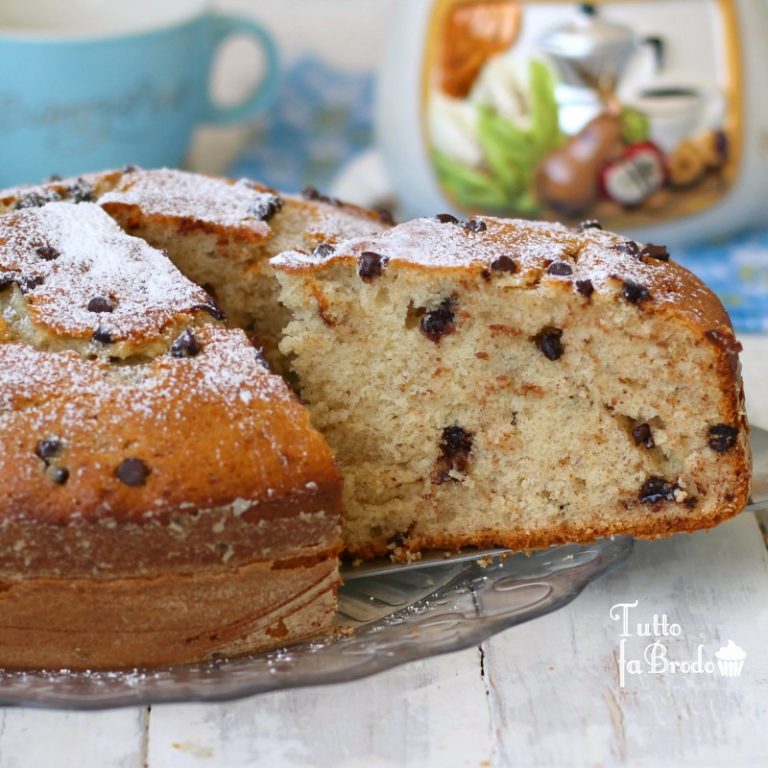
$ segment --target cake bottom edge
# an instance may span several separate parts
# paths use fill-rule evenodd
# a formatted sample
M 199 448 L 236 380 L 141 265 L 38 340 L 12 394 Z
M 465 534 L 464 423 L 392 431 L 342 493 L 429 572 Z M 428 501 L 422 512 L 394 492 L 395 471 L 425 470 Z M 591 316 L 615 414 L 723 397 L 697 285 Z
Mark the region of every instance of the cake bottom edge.
M 620 536 L 629 536 L 640 539 L 656 539 L 679 533 L 692 533 L 714 527 L 739 514 L 748 502 L 746 493 L 734 497 L 732 502 L 707 513 L 657 516 L 650 508 L 645 519 L 634 515 L 630 520 L 607 523 L 603 520 L 587 519 L 529 529 L 517 525 L 508 529 L 492 528 L 481 528 L 463 534 L 445 533 L 419 533 L 417 524 L 413 529 L 393 538 L 362 541 L 345 541 L 343 558 L 367 560 L 379 557 L 389 557 L 396 561 L 410 561 L 423 550 L 440 550 L 454 552 L 467 548 L 504 548 L 523 552 L 570 544 L 588 545 L 598 539 Z
M 191 663 L 276 648 L 330 631 L 336 608 L 336 594 L 340 581 L 336 553 L 309 561 L 305 559 L 253 562 L 234 568 L 189 575 L 170 574 L 154 578 L 87 579 L 24 579 L 0 584 L 0 668 L 11 670 L 27 669 L 116 670 L 160 667 Z

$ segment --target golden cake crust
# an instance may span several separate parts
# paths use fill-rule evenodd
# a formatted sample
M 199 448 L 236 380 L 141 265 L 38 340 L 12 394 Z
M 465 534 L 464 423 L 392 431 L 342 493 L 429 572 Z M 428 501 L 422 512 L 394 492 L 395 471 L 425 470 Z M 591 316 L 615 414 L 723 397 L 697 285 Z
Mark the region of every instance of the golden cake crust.
M 306 412 L 280 378 L 268 373 L 242 333 L 208 325 L 194 330 L 200 352 L 190 359 L 163 355 L 147 363 L 123 367 L 104 360 L 86 360 L 70 350 L 54 355 L 17 342 L 0 345 L 0 442 L 3 458 L 0 476 L 4 489 L 0 541 L 7 539 L 2 569 L 50 574 L 150 574 L 170 563 L 183 568 L 253 560 L 255 552 L 292 552 L 297 546 L 281 526 L 299 516 L 310 537 L 323 552 L 333 547 L 337 523 L 339 481 L 328 448 L 318 433 L 311 429 Z M 121 479 L 123 463 L 138 460 L 144 467 Z M 56 562 L 62 548 L 71 549 L 64 564 Z M 117 534 L 124 540 L 117 550 L 110 549 Z M 89 541 L 87 548 L 72 546 L 78 540 Z M 59 472 L 67 472 L 64 483 L 56 483 Z M 43 532 L 49 529 L 52 541 L 46 543 Z M 16 537 L 24 530 L 35 535 Z M 297 533 L 294 541 L 307 541 Z
M 250 652 L 328 633 L 335 610 L 338 575 L 335 553 L 326 551 L 313 560 L 260 560 L 238 566 L 187 574 L 168 571 L 164 576 L 105 579 L 88 578 L 0 580 L 3 613 L 0 619 L 0 655 L 4 669 L 126 669 L 178 665 Z

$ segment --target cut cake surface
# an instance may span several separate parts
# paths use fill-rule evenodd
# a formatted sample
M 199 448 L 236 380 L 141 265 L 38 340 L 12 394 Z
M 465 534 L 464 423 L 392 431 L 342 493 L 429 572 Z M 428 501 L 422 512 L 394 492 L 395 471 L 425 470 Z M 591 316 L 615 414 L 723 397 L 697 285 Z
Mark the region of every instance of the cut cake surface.
M 315 424 L 331 445 L 344 478 L 344 540 L 349 553 L 368 556 L 426 548 L 497 545 L 523 549 L 617 534 L 651 537 L 714 525 L 744 508 L 750 476 L 747 434 L 736 342 L 729 320 L 717 298 L 688 271 L 669 261 L 664 247 L 640 244 L 590 227 L 574 231 L 559 225 L 483 218 L 462 222 L 443 216 L 405 223 L 378 236 L 354 239 L 325 254 L 285 253 L 272 261 L 282 285 L 281 299 L 294 315 L 282 341 Z

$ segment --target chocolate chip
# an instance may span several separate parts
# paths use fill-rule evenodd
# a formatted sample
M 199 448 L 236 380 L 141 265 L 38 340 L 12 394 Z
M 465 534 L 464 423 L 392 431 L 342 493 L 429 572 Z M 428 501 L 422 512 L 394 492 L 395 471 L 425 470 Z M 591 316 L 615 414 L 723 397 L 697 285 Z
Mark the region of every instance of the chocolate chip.
M 561 329 L 551 326 L 546 326 L 539 331 L 535 336 L 533 340 L 538 349 L 542 352 L 547 359 L 554 361 L 560 358 L 563 352 L 561 340 L 563 332 Z
M 120 171 L 123 173 L 132 173 L 138 170 L 138 166 L 131 164 L 127 164 L 121 167 Z
M 54 483 L 58 485 L 62 485 L 66 483 L 69 477 L 69 470 L 63 467 L 53 467 L 50 471 L 50 475 L 51 479 Z
M 39 257 L 47 261 L 55 260 L 57 258 L 61 255 L 59 251 L 55 248 L 49 245 L 41 246 L 36 248 L 36 252 Z
M 473 441 L 473 435 L 458 425 L 453 425 L 443 429 L 441 443 L 441 448 L 444 455 L 451 457 L 471 452 Z
M 316 245 L 313 252 L 313 256 L 320 258 L 326 258 L 334 252 L 335 248 L 332 244 L 323 242 Z
M 581 222 L 577 227 L 577 231 L 585 231 L 591 229 L 602 230 L 603 228 L 598 220 L 593 219 Z
M 302 197 L 308 200 L 318 200 L 321 196 L 320 192 L 313 186 L 305 186 L 301 192 Z
M 385 224 L 390 225 L 395 225 L 395 219 L 392 213 L 389 209 L 383 207 L 379 207 L 373 209 L 378 216 L 380 221 Z
M 342 202 L 337 198 L 325 195 L 321 193 L 313 186 L 306 186 L 301 192 L 302 197 L 308 200 L 327 203 L 337 207 L 342 207 Z
M 88 303 L 87 310 L 94 313 L 111 313 L 114 309 L 114 304 L 108 297 L 98 296 L 91 299 Z
M 458 218 L 448 213 L 440 213 L 436 214 L 434 218 L 440 223 L 445 224 L 449 223 L 452 224 L 458 224 L 459 222 Z
M 369 282 L 375 278 L 381 276 L 383 269 L 388 262 L 388 258 L 371 251 L 365 251 L 360 255 L 358 273 L 364 281 Z
M 736 445 L 739 433 L 738 429 L 723 423 L 719 423 L 709 428 L 708 433 L 709 437 L 708 444 L 711 449 L 720 453 L 728 451 Z
M 75 182 L 68 187 L 69 196 L 75 203 L 88 202 L 92 202 L 95 197 L 95 191 L 93 186 L 88 182 L 82 178 L 78 178 Z
M 443 428 L 440 444 L 440 455 L 437 462 L 437 466 L 432 478 L 434 483 L 439 484 L 450 482 L 458 482 L 460 478 L 454 477 L 455 473 L 466 474 L 473 445 L 474 434 L 456 424 Z
M 170 350 L 171 356 L 175 358 L 184 358 L 193 357 L 200 353 L 200 348 L 192 329 L 185 329 L 176 339 L 173 343 Z
M 636 445 L 642 445 L 649 449 L 653 448 L 655 445 L 650 425 L 646 423 L 642 423 L 633 427 L 631 431 L 632 437 Z
M 395 550 L 407 546 L 412 527 L 405 531 L 400 531 L 390 537 L 387 541 L 387 548 L 390 550 Z
M 675 501 L 675 491 L 679 490 L 679 486 L 673 483 L 666 481 L 663 477 L 657 476 L 651 476 L 644 483 L 640 491 L 639 498 L 642 503 L 652 504 L 661 501 Z
M 264 369 L 270 371 L 271 368 L 263 353 L 263 347 L 257 346 L 258 340 L 254 338 L 252 342 L 256 348 L 254 351 L 255 353 L 255 359 L 258 365 Z
M 641 256 L 653 258 L 664 262 L 669 261 L 669 255 L 667 247 L 663 245 L 649 244 L 644 245 L 639 255 Z
M 502 272 L 508 272 L 512 273 L 516 272 L 517 266 L 515 261 L 511 258 L 509 256 L 503 255 L 494 260 L 490 265 L 492 270 Z
M 26 294 L 44 283 L 44 278 L 41 276 L 22 276 L 15 280 L 22 294 Z
M 613 246 L 613 248 L 620 253 L 635 257 L 640 254 L 640 247 L 637 242 L 630 240 L 625 240 Z
M 630 280 L 624 280 L 622 286 L 622 296 L 629 302 L 634 304 L 641 303 L 650 299 L 650 294 L 647 288 L 640 284 Z
M 120 463 L 115 472 L 118 479 L 126 485 L 136 487 L 144 485 L 148 476 L 150 471 L 146 464 L 140 459 L 136 458 L 127 458 Z
M 478 219 L 470 219 L 461 222 L 461 226 L 466 230 L 470 232 L 476 233 L 483 232 L 487 230 L 487 225 L 485 221 Z
M 44 181 L 49 182 L 57 182 L 62 180 L 62 176 L 59 174 L 52 174 Z
M 15 277 L 11 274 L 5 273 L 0 275 L 0 291 L 1 291 L 15 283 Z
M 43 199 L 37 192 L 27 192 L 19 198 L 14 206 L 16 210 L 39 207 L 43 205 L 45 201 Z
M 92 337 L 94 341 L 105 344 L 109 344 L 113 342 L 112 332 L 102 326 L 98 326 L 94 332 Z
M 564 261 L 555 261 L 548 266 L 546 271 L 548 275 L 559 276 L 572 276 L 573 270 L 570 264 Z
M 226 315 L 213 298 L 211 298 L 208 303 L 192 305 L 192 310 L 200 310 L 206 312 L 216 319 L 222 321 L 226 319 Z
M 58 438 L 48 438 L 39 441 L 34 450 L 35 454 L 41 459 L 47 462 L 50 459 L 56 456 L 60 453 L 64 446 L 63 442 Z
M 452 333 L 455 329 L 454 321 L 455 317 L 454 311 L 455 301 L 453 298 L 445 298 L 437 308 L 424 314 L 420 323 L 420 330 L 427 338 L 436 343 L 440 340 L 442 336 Z
M 268 221 L 283 208 L 284 202 L 282 198 L 276 195 L 273 195 L 259 200 L 254 205 L 250 207 L 248 212 L 255 217 L 263 221 Z
M 582 295 L 588 298 L 591 296 L 594 291 L 594 287 L 590 279 L 586 279 L 584 280 L 577 280 L 575 284 L 578 292 Z

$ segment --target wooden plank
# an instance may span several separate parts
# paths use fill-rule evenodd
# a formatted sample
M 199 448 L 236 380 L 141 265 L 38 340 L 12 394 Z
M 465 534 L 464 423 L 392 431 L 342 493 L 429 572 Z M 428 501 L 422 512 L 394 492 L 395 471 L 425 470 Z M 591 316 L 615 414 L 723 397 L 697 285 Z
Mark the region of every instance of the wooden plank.
M 486 692 L 481 678 L 479 652 L 477 648 L 409 665 L 371 678 L 342 685 L 274 693 L 226 705 L 164 706 L 151 709 L 148 757 L 148 768 L 185 768 L 202 764 L 200 758 L 210 758 L 209 764 L 235 768 L 255 765 L 319 767 L 412 766 L 420 768 L 455 766 L 478 766 L 490 756 L 491 737 Z
M 638 542 L 634 555 L 623 570 L 606 577 L 564 610 L 498 636 L 486 644 L 485 665 L 490 688 L 493 730 L 497 735 L 492 764 L 502 766 L 651 766 L 768 765 L 768 746 L 763 733 L 768 711 L 768 655 L 764 651 L 768 630 L 768 557 L 753 515 L 745 514 L 711 532 L 676 536 L 661 542 Z M 654 614 L 665 614 L 683 630 L 678 637 L 661 638 L 670 659 L 693 660 L 701 643 L 706 661 L 731 638 L 748 653 L 741 677 L 730 679 L 714 673 L 629 675 L 623 690 L 618 680 L 619 626 L 608 614 L 614 604 L 638 600 L 640 604 L 630 614 L 632 623 L 650 621 Z M 626 657 L 640 657 L 653 638 L 632 637 L 627 640 Z
M 144 707 L 103 712 L 63 712 L 27 709 L 0 709 L 0 768 L 90 768 L 95 765 L 101 768 L 143 768 L 145 759 L 147 711 Z

